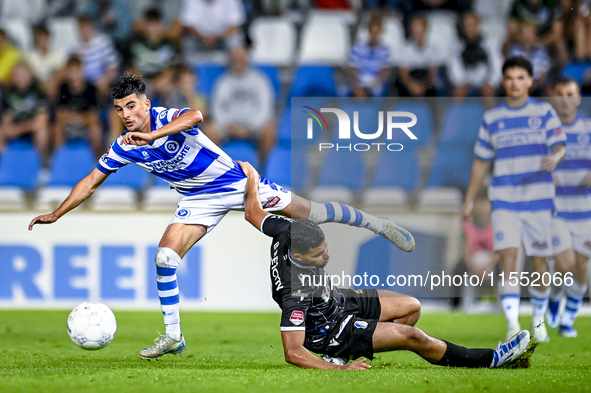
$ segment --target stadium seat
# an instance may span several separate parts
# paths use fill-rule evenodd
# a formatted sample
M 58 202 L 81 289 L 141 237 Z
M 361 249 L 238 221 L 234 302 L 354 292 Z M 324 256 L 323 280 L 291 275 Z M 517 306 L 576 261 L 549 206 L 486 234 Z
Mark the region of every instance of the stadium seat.
M 366 170 L 362 153 L 357 152 L 341 151 L 331 150 L 324 159 L 320 169 L 319 178 L 315 188 L 310 192 L 310 199 L 321 202 L 332 201 L 336 201 L 346 203 L 352 203 L 355 192 L 360 191 L 365 184 L 366 174 Z
M 294 71 L 289 97 L 333 97 L 337 95 L 334 71 L 333 67 L 322 65 L 301 65 Z
M 74 185 L 84 177 L 89 174 L 96 165 L 96 159 L 90 147 L 86 141 L 80 139 L 76 139 L 67 142 L 66 144 L 54 153 L 50 168 L 49 179 L 46 186 L 38 190 L 36 194 L 35 204 L 35 208 L 41 210 L 46 210 L 55 209 L 69 194 Z
M 461 190 L 465 190 L 469 182 L 472 163 L 474 156 L 471 149 L 458 147 L 455 143 L 445 143 L 439 145 L 439 150 L 432 164 L 427 185 L 429 187 L 455 187 Z
M 457 15 L 453 13 L 434 11 L 427 14 L 427 18 L 429 25 L 427 36 L 427 42 L 434 45 L 438 50 L 437 54 L 440 58 L 441 64 L 446 62 L 449 54 L 453 52 L 458 40 L 456 24 L 457 26 Z
M 73 17 L 60 17 L 58 18 L 52 18 L 47 21 L 47 26 L 51 35 L 51 46 L 54 48 L 58 48 L 67 53 L 72 53 L 76 47 L 78 47 L 81 42 L 77 19 Z
M 463 203 L 463 196 L 460 190 L 454 187 L 428 187 L 419 194 L 417 201 L 417 211 L 422 212 L 437 212 L 456 213 L 460 211 Z
M 404 150 L 397 152 L 385 151 L 379 156 L 373 181 L 371 187 L 399 187 L 407 191 L 412 191 L 420 184 L 421 178 L 421 171 L 419 163 L 419 158 L 415 151 L 409 150 Z
M 576 80 L 578 83 L 582 83 L 583 78 L 585 74 L 591 70 L 591 63 L 582 63 L 574 62 L 567 65 L 563 70 L 561 75 L 566 76 Z
M 206 96 L 209 101 L 213 92 L 215 82 L 225 71 L 225 67 L 222 65 L 214 63 L 200 63 L 195 66 L 195 69 L 198 79 L 197 84 L 197 88 L 198 92 Z
M 434 132 L 434 122 L 432 110 L 428 104 L 422 100 L 408 100 L 398 101 L 391 110 L 396 111 L 412 112 L 417 118 L 417 123 L 410 129 L 418 139 L 412 142 L 413 146 L 420 147 L 427 145 L 431 142 Z M 405 140 L 394 136 L 393 135 L 394 141 Z
M 348 10 L 342 10 L 334 9 L 330 10 L 326 9 L 311 9 L 308 15 L 308 20 L 312 20 L 316 23 L 336 22 L 341 24 L 348 25 L 354 25 L 357 21 L 358 17 L 356 13 L 352 11 Z
M 160 178 L 155 176 L 151 176 L 155 179 L 154 184 L 145 190 L 142 205 L 143 210 L 150 211 L 170 211 L 176 208 L 182 195 L 175 190 L 170 188 L 170 185 Z
M 281 84 L 279 76 L 279 72 L 276 66 L 267 64 L 253 64 L 253 67 L 263 72 L 269 79 L 273 88 L 275 96 L 276 103 L 282 97 L 281 93 Z
M 477 138 L 479 128 L 482 123 L 484 109 L 481 103 L 476 100 L 468 100 L 462 103 L 452 104 L 446 108 L 443 120 L 439 138 L 440 143 L 454 142 L 471 149 Z
M 148 172 L 136 165 L 130 164 L 121 168 L 114 174 L 110 175 L 94 194 L 90 201 L 90 208 L 97 211 L 114 210 L 135 210 L 138 206 L 138 192 L 141 192 L 146 186 L 148 178 Z
M 382 37 L 381 37 L 383 44 L 389 48 L 390 52 L 390 61 L 394 61 L 400 58 L 402 49 L 404 48 L 405 42 L 405 37 L 404 28 L 400 18 L 394 17 L 386 17 L 382 23 Z M 356 35 L 356 43 L 363 43 L 367 42 L 369 36 L 367 22 L 358 27 Z
M 256 63 L 272 64 L 279 66 L 288 66 L 293 64 L 297 38 L 296 28 L 291 21 L 285 18 L 259 17 L 254 20 L 250 26 L 249 30 L 253 43 L 253 47 L 251 51 L 251 60 Z
M 480 17 L 483 22 L 492 18 L 501 18 L 506 21 L 507 18 L 514 0 L 497 0 L 493 1 L 487 0 L 474 0 L 473 7 L 474 12 Z
M 364 192 L 362 196 L 361 203 L 363 210 L 372 210 L 389 209 L 406 210 L 409 205 L 409 200 L 407 192 L 402 187 L 372 187 Z
M 0 14 L 4 18 L 12 20 L 17 19 L 25 20 L 31 23 L 36 23 L 42 20 L 45 16 L 45 12 L 47 0 L 4 0 L 0 2 Z
M 8 18 L 4 17 L 0 22 L 0 28 L 4 29 L 9 37 L 20 49 L 25 50 L 31 49 L 33 45 L 33 38 L 32 33 L 31 24 L 28 20 L 20 18 Z
M 0 186 L 0 210 L 11 211 L 22 210 L 26 210 L 26 194 L 21 188 L 13 186 Z
M 33 191 L 36 187 L 39 174 L 41 167 L 40 156 L 30 143 L 17 142 L 15 143 L 10 143 L 2 156 L 0 163 L 0 187 L 8 186 L 11 187 L 18 187 L 28 193 Z
M 316 19 L 311 18 L 303 27 L 301 38 L 301 46 L 298 61 L 301 64 L 319 64 L 341 65 L 346 64 L 350 53 L 350 35 L 347 26 L 341 22 L 328 20 Z
M 305 188 L 309 180 L 309 166 L 304 153 L 300 150 L 296 150 L 292 151 L 289 147 L 277 147 L 270 152 L 265 165 L 263 176 L 272 181 L 291 190 L 301 190 Z
M 222 146 L 222 150 L 228 154 L 234 161 L 238 160 L 242 161 L 249 162 L 253 167 L 258 168 L 259 162 L 257 150 L 255 146 L 249 141 L 229 141 Z

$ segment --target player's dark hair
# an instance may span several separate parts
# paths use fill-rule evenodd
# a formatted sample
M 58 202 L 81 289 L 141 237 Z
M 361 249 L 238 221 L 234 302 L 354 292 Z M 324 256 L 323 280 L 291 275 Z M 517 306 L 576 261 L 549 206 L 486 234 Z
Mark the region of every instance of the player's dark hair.
M 531 62 L 527 59 L 521 56 L 514 56 L 516 57 L 511 57 L 506 60 L 503 65 L 502 70 L 503 76 L 507 69 L 514 68 L 522 68 L 526 70 L 531 77 L 533 77 L 533 66 Z
M 551 83 L 551 88 L 554 89 L 559 85 L 564 85 L 572 83 L 574 83 L 580 91 L 580 84 L 574 79 L 570 77 L 564 76 L 558 76 L 554 78 L 553 79 Z
M 110 89 L 112 99 L 121 99 L 130 95 L 135 94 L 138 96 L 145 95 L 146 86 L 143 80 L 137 75 L 127 72 L 111 87 L 111 91 Z
M 291 237 L 290 235 L 291 245 L 290 247 L 292 252 L 307 253 L 311 248 L 315 248 L 319 246 L 324 242 L 325 238 L 324 232 L 322 230 L 319 226 L 310 220 L 304 219 L 299 219 L 291 221 Z

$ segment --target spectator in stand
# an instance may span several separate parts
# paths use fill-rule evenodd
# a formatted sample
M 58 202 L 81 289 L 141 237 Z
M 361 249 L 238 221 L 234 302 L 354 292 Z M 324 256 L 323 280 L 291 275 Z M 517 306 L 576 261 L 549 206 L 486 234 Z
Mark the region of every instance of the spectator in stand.
M 507 54 L 507 58 L 521 56 L 529 60 L 533 66 L 533 73 L 534 83 L 530 91 L 530 95 L 538 97 L 545 95 L 545 88 L 548 80 L 547 76 L 551 67 L 550 58 L 544 46 L 539 41 L 537 34 L 537 28 L 535 24 L 528 22 L 523 22 L 520 27 L 519 41 L 510 48 Z
M 174 62 L 177 49 L 175 44 L 167 37 L 162 21 L 162 15 L 158 9 L 149 9 L 144 16 L 143 28 L 139 34 L 130 42 L 131 64 L 135 72 L 140 74 L 149 81 L 157 77 L 169 66 Z
M 178 23 L 182 25 L 186 31 L 183 43 L 184 56 L 190 60 L 193 55 L 201 55 L 208 51 L 217 51 L 236 48 L 243 45 L 244 38 L 240 27 L 245 21 L 244 5 L 238 0 L 186 0 L 183 5 Z
M 560 20 L 564 28 L 564 36 L 571 58 L 579 62 L 591 62 L 591 30 L 591 0 L 561 0 L 558 9 L 560 13 Z
M 214 142 L 218 143 L 228 140 L 249 140 L 254 142 L 258 149 L 262 162 L 273 145 L 275 140 L 274 109 L 274 95 L 271 83 L 266 75 L 250 67 L 247 58 L 249 53 L 242 47 L 233 49 L 230 55 L 230 69 L 219 78 L 214 87 L 211 110 L 213 121 L 209 128 L 205 131 Z
M 484 39 L 481 34 L 479 17 L 474 13 L 469 11 L 462 18 L 459 44 L 449 62 L 448 67 L 448 75 L 454 90 L 454 97 L 462 97 L 470 95 L 489 97 L 494 96 L 495 88 L 501 81 L 501 74 L 502 60 L 501 55 L 490 42 Z
M 57 92 L 57 73 L 65 64 L 67 60 L 67 54 L 57 47 L 50 47 L 50 31 L 44 26 L 37 26 L 33 28 L 34 38 L 34 48 L 24 53 L 23 58 L 33 72 L 35 76 L 43 86 L 45 92 L 52 101 L 55 100 Z
M 47 108 L 47 99 L 41 87 L 26 63 L 21 61 L 14 66 L 10 79 L 10 84 L 3 94 L 3 113 L 0 131 L 0 151 L 4 149 L 7 142 L 28 134 L 32 135 L 34 146 L 42 156 L 43 162 L 47 163 L 49 150 L 50 132 L 49 118 Z
M 81 60 L 83 67 L 86 80 L 94 84 L 98 89 L 101 95 L 106 96 L 111 82 L 117 74 L 119 63 L 118 55 L 110 37 L 102 33 L 96 31 L 91 20 L 86 17 L 80 17 L 78 20 L 82 43 L 75 51 L 76 56 Z
M 86 81 L 81 61 L 77 57 L 69 59 L 65 68 L 65 74 L 63 82 L 59 89 L 59 98 L 57 102 L 57 117 L 54 128 L 54 142 L 55 148 L 59 147 L 67 140 L 78 138 L 88 140 L 98 158 L 103 153 L 102 140 L 101 124 L 99 116 L 99 105 L 97 88 L 93 84 Z
M 200 110 L 204 119 L 208 119 L 207 103 L 205 97 L 196 91 L 197 81 L 197 76 L 194 70 L 181 64 L 173 64 L 164 71 L 161 75 L 154 83 L 154 87 L 161 97 L 160 105 L 165 107 L 184 108 L 188 107 L 192 108 L 196 108 Z
M 386 82 L 390 73 L 390 52 L 387 46 L 381 43 L 382 24 L 379 18 L 373 16 L 368 27 L 369 35 L 369 39 L 367 43 L 359 43 L 354 46 L 351 54 L 349 66 L 349 75 L 351 94 L 356 97 L 375 96 L 383 96 L 385 93 Z
M 418 13 L 422 13 L 427 11 L 440 10 L 454 11 L 460 14 L 470 10 L 472 5 L 472 0 L 404 0 L 402 1 L 398 1 L 398 6 L 402 12 L 405 20 L 411 20 Z
M 182 4 L 182 0 L 133 0 L 130 4 L 132 8 L 132 15 L 134 26 L 134 30 L 136 33 L 143 34 L 146 20 L 145 17 L 148 10 L 155 9 L 159 11 L 161 16 L 161 20 L 167 37 L 174 40 L 178 40 L 182 31 L 182 26 L 178 23 L 173 23 L 180 18 Z
M 19 50 L 13 45 L 9 42 L 9 38 L 4 29 L 0 29 L 0 86 L 6 84 L 9 80 L 13 70 L 15 66 L 19 61 L 21 55 Z
M 400 97 L 415 97 L 436 96 L 436 86 L 437 76 L 441 59 L 436 46 L 426 43 L 428 24 L 426 19 L 419 17 L 415 17 L 412 21 L 410 27 L 410 39 L 406 44 L 401 57 L 398 61 L 398 80 L 394 83 Z
M 81 8 L 82 14 L 90 18 L 95 26 L 104 33 L 108 34 L 114 41 L 120 49 L 125 48 L 133 27 L 133 22 L 131 16 L 131 10 L 128 4 L 125 0 L 85 0 Z
M 536 32 L 540 39 L 540 43 L 548 48 L 557 66 L 561 66 L 565 64 L 568 56 L 566 44 L 564 37 L 564 27 L 559 17 L 559 10 L 549 5 L 543 0 L 516 0 L 513 4 L 508 25 L 508 33 L 507 40 L 504 46 L 505 51 L 518 42 L 521 29 L 521 23 L 526 22 L 534 24 L 537 30 Z

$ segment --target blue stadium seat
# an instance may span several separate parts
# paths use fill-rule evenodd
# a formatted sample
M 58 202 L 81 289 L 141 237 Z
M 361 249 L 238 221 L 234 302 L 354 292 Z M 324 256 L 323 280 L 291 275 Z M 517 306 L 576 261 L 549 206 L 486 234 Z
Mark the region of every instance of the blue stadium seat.
M 315 65 L 308 65 L 304 66 L 300 66 L 294 71 L 289 97 L 333 97 L 337 95 L 335 78 L 334 75 L 334 70 L 331 66 Z
M 31 192 L 35 189 L 41 165 L 39 154 L 30 143 L 10 143 L 3 154 L 0 164 L 0 186 L 14 186 L 19 187 L 27 192 Z
M 576 80 L 579 84 L 582 82 L 584 75 L 587 71 L 591 71 L 591 63 L 581 62 L 574 62 L 567 65 L 563 70 L 561 75 L 566 76 Z
M 126 186 L 131 188 L 138 192 L 142 191 L 147 185 L 149 177 L 149 173 L 145 170 L 134 164 L 129 164 L 117 170 L 117 172 L 109 176 L 102 185 L 101 190 L 113 186 Z
M 211 63 L 205 63 L 201 64 L 198 64 L 194 67 L 197 74 L 198 79 L 197 84 L 197 88 L 198 92 L 206 96 L 207 99 L 210 100 L 214 84 L 217 79 L 220 75 L 224 73 L 225 67 L 219 64 Z
M 415 189 L 419 185 L 421 178 L 421 172 L 419 162 L 419 158 L 415 151 L 408 150 L 404 150 L 399 152 L 394 152 L 386 151 L 382 152 L 378 160 L 375 175 L 373 180 L 372 187 L 401 187 L 408 191 Z
M 70 141 L 54 153 L 50 169 L 50 174 L 48 186 L 74 186 L 80 180 L 91 172 L 96 165 L 96 159 L 90 147 L 86 141 L 77 139 Z
M 259 163 L 257 150 L 253 144 L 249 141 L 229 141 L 222 146 L 222 150 L 228 154 L 233 160 L 245 161 L 250 163 L 253 167 L 258 168 Z
M 273 65 L 261 64 L 254 64 L 253 67 L 263 72 L 267 76 L 269 77 L 272 86 L 275 94 L 275 101 L 279 101 L 281 97 L 281 85 L 279 76 L 279 72 L 277 67 Z
M 418 139 L 413 142 L 413 146 L 424 146 L 430 143 L 434 133 L 434 123 L 432 109 L 426 102 L 418 100 L 404 100 L 396 103 L 392 110 L 395 111 L 403 111 L 413 113 L 417 118 L 417 123 L 413 126 L 410 129 Z M 398 132 L 402 135 L 394 134 L 393 137 L 393 142 L 399 142 L 409 140 L 400 129 Z M 403 121 L 411 121 L 408 118 Z
M 320 170 L 320 174 L 317 186 L 344 186 L 356 191 L 360 190 L 365 185 L 366 173 L 365 164 L 363 160 L 363 155 L 358 152 L 341 151 L 331 150 L 325 157 Z
M 459 104 L 452 104 L 448 106 L 444 114 L 442 126 L 439 138 L 439 143 L 445 143 L 450 142 L 461 143 L 464 147 L 472 148 L 477 138 L 480 125 L 482 125 L 484 109 L 480 102 L 474 100 L 470 100 Z
M 276 183 L 289 189 L 300 190 L 306 187 L 309 177 L 309 166 L 304 153 L 300 151 L 293 151 L 287 147 L 277 147 L 270 152 L 265 165 L 264 173 L 264 177 Z
M 439 145 L 439 150 L 432 164 L 427 186 L 432 187 L 457 187 L 463 191 L 467 188 L 470 178 L 471 169 L 474 157 L 471 149 L 462 148 L 453 143 L 443 143 Z

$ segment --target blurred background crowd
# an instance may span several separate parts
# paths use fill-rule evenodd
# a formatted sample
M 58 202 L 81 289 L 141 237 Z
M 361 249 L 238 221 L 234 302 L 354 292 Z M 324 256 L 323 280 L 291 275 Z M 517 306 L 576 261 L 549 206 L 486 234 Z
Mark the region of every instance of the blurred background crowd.
M 397 186 L 410 194 L 425 186 L 451 186 L 462 192 L 468 181 L 472 145 L 489 97 L 502 96 L 500 67 L 506 57 L 521 55 L 533 61 L 535 83 L 531 95 L 545 97 L 552 77 L 564 74 L 578 79 L 587 95 L 591 90 L 591 0 L 0 0 L 0 94 L 2 102 L 0 136 L 0 186 L 17 187 L 29 195 L 46 185 L 71 185 L 95 165 L 96 160 L 124 129 L 109 100 L 109 85 L 127 69 L 146 78 L 148 95 L 154 106 L 199 108 L 206 117 L 201 129 L 234 158 L 251 161 L 266 175 L 280 183 L 291 184 L 290 163 L 299 161 L 302 173 L 291 185 L 300 192 L 324 185 L 344 186 L 356 197 L 372 186 Z M 383 97 L 383 107 L 409 110 L 421 118 L 420 142 L 403 154 L 375 156 L 369 162 L 358 154 L 335 156 L 331 166 L 295 157 L 291 136 L 290 97 L 357 97 L 362 107 L 364 97 Z M 130 183 L 140 192 L 155 184 L 135 172 Z M 410 97 L 435 97 L 420 102 Z M 379 168 L 391 169 L 381 175 Z

